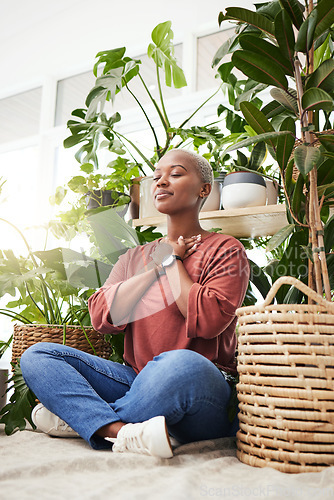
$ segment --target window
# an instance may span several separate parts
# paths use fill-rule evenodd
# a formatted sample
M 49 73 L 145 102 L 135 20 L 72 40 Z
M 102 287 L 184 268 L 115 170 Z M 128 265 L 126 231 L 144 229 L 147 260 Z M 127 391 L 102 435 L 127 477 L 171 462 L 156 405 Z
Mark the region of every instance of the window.
M 42 92 L 42 87 L 34 89 L 0 100 L 0 144 L 2 144 L 35 135 L 39 133 Z
M 71 112 L 77 108 L 85 108 L 85 100 L 89 92 L 95 86 L 95 77 L 92 71 L 83 73 L 59 81 L 57 87 L 57 98 L 55 122 L 55 126 L 64 125 L 71 117 Z M 155 99 L 159 98 L 158 88 L 156 82 L 156 72 L 154 62 L 146 55 L 133 57 L 141 60 L 141 74 L 148 88 Z M 138 106 L 132 96 L 128 91 L 123 91 L 116 96 L 116 103 L 115 110 L 120 111 Z M 143 104 L 149 103 L 150 99 L 139 78 L 135 78 L 129 82 L 129 88 Z M 180 93 L 172 87 L 166 87 L 162 77 L 163 94 L 166 100 Z M 175 45 L 175 56 L 180 66 L 182 65 L 182 44 Z M 111 112 L 110 109 L 106 112 Z
M 218 68 L 212 68 L 212 61 L 216 52 L 221 46 L 226 41 L 231 37 L 234 32 L 233 28 L 197 38 L 197 69 L 196 90 L 203 90 L 209 88 L 216 88 L 219 84 L 220 80 L 215 79 L 216 69 Z M 231 57 L 227 55 L 223 62 L 227 62 Z

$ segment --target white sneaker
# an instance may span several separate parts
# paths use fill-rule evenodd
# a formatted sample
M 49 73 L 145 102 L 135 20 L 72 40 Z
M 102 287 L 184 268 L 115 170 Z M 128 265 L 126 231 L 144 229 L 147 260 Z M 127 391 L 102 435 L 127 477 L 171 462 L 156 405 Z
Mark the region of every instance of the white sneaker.
M 37 428 L 39 430 L 52 436 L 59 437 L 80 437 L 69 425 L 57 416 L 48 410 L 44 405 L 40 403 L 33 408 L 31 416 L 33 422 Z
M 161 416 L 157 416 L 144 422 L 135 424 L 129 423 L 125 425 L 120 429 L 116 438 L 105 438 L 105 439 L 114 443 L 112 449 L 113 452 L 120 453 L 127 452 L 138 453 L 163 458 L 171 458 L 173 455 L 172 449 L 165 421 L 165 417 Z

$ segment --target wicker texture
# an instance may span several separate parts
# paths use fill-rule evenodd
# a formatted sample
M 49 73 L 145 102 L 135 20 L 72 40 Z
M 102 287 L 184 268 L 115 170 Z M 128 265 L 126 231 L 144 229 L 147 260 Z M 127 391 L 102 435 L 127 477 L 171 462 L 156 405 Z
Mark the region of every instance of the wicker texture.
M 12 362 L 15 363 L 18 358 L 20 358 L 24 351 L 29 347 L 39 342 L 51 342 L 63 344 L 64 330 L 62 325 L 42 325 L 36 324 L 24 325 L 14 324 L 14 330 L 12 348 Z M 66 345 L 94 355 L 94 352 L 88 342 L 80 326 L 70 326 L 66 325 Z M 86 333 L 98 356 L 103 358 L 108 359 L 112 353 L 112 347 L 105 339 L 103 335 L 90 328 L 85 328 Z
M 240 461 L 252 466 L 262 467 L 269 466 L 284 472 L 306 472 L 319 471 L 330 465 L 334 465 L 334 303 L 324 300 L 321 296 L 299 281 L 291 277 L 282 277 L 275 282 L 263 304 L 256 306 L 242 307 L 237 310 L 239 329 L 238 362 L 239 382 L 237 386 L 239 405 L 239 415 L 240 429 L 237 434 L 238 457 Z M 295 286 L 312 299 L 316 304 L 271 304 L 279 287 L 284 284 Z

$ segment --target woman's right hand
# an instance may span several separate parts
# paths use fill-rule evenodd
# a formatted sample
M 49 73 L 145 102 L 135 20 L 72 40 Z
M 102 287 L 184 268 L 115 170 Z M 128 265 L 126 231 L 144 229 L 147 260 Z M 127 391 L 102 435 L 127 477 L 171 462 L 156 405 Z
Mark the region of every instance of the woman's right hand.
M 190 255 L 195 252 L 198 246 L 201 241 L 201 235 L 197 235 L 187 238 L 182 237 L 184 236 L 180 236 L 176 242 L 172 242 L 167 238 L 163 239 L 157 246 L 153 253 L 151 254 L 152 258 L 156 265 L 160 265 L 164 258 L 172 254 L 179 256 L 183 260 Z
M 173 253 L 178 256 L 182 258 L 182 260 L 183 260 L 196 251 L 196 250 L 198 246 L 201 241 L 201 235 L 196 235 L 198 236 L 193 236 L 189 238 L 185 238 L 181 235 L 178 239 L 177 242 L 171 244 L 173 248 Z

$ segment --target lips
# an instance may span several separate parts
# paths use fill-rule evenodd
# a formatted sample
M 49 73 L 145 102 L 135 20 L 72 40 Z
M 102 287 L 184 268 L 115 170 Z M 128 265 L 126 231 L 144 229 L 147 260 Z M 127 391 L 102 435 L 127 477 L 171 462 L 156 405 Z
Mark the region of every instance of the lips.
M 174 194 L 166 190 L 160 189 L 155 193 L 155 197 L 157 200 L 161 200 L 170 196 Z

